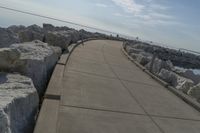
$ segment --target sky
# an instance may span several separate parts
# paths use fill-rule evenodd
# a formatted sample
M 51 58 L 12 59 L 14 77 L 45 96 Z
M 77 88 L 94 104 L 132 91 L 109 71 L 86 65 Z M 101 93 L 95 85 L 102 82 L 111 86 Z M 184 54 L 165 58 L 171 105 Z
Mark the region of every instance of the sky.
M 81 24 L 114 32 L 129 36 L 136 37 L 146 40 L 162 43 L 162 44 L 177 48 L 183 48 L 192 50 L 200 52 L 200 6 L 200 0 L 0 0 L 0 6 L 4 6 L 47 16 L 56 18 Z M 0 9 L 0 27 L 7 27 L 11 25 L 27 25 L 35 24 L 42 25 L 42 23 L 51 23 L 58 26 L 65 25 L 71 27 L 74 25 L 68 25 L 64 23 L 37 17 L 26 15 L 21 13 L 17 13 L 3 9 Z

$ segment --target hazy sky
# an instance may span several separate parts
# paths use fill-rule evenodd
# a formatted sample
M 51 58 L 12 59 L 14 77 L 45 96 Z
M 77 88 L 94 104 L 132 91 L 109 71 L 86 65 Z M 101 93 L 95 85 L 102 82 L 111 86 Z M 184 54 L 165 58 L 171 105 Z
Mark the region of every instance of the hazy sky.
M 143 39 L 150 40 L 167 44 L 175 47 L 191 49 L 196 51 L 200 51 L 200 6 L 200 0 L 0 0 L 0 5 L 27 11 L 48 16 L 70 21 L 111 31 L 131 36 L 138 36 Z M 26 25 L 37 24 L 41 25 L 43 22 L 47 22 L 52 23 L 56 25 L 65 25 L 64 23 L 60 23 L 55 21 L 52 21 L 31 16 L 4 10 L 5 9 L 0 9 L 0 26 L 5 27 L 14 24 L 19 24 Z

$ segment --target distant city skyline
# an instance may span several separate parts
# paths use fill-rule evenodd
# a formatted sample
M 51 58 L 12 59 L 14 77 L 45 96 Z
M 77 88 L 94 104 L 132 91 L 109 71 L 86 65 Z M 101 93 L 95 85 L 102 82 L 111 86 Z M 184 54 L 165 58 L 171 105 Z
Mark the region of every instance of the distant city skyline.
M 34 13 L 56 18 L 81 24 L 105 30 L 122 34 L 127 36 L 138 37 L 144 40 L 146 40 L 163 43 L 173 47 L 179 48 L 183 48 L 192 50 L 196 51 L 200 51 L 200 36 L 200 19 L 199 15 L 200 11 L 200 0 L 58 0 L 60 1 L 54 0 L 0 0 L 0 6 L 4 6 L 16 9 Z M 51 23 L 58 26 L 65 25 L 64 23 L 32 16 L 14 12 L 3 9 L 0 9 L 0 19 L 1 17 L 0 26 L 3 27 L 7 27 L 11 25 L 26 25 L 26 26 L 34 24 L 42 25 L 42 23 Z

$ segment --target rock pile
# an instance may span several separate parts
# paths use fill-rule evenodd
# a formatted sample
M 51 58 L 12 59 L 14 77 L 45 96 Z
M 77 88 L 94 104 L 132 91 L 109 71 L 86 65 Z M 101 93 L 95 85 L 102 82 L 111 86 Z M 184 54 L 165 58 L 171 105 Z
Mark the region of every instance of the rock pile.
M 199 103 L 200 101 L 200 83 L 195 86 L 190 88 L 188 92 L 187 91 L 188 95 L 189 95 L 197 99 Z
M 8 29 L 2 28 L 0 28 L 0 48 L 8 47 L 9 45 L 15 43 L 20 42 L 19 38 L 18 38 L 17 34 L 14 33 Z
M 23 26 L 11 26 L 7 28 L 0 28 L 0 133 L 24 133 L 31 132 L 32 127 L 34 122 L 34 118 L 39 105 L 39 99 L 43 94 L 53 69 L 60 56 L 63 51 L 68 52 L 68 46 L 72 43 L 76 43 L 79 39 L 96 38 L 109 38 L 109 36 L 103 34 L 97 33 L 93 33 L 82 30 L 78 31 L 74 29 L 66 27 L 56 27 L 50 24 L 43 24 L 43 27 L 32 25 L 27 27 Z
M 57 47 L 50 46 L 49 47 L 47 43 L 40 42 L 42 41 L 34 40 L 36 41 L 21 43 L 9 45 L 11 46 L 8 48 L 4 48 L 0 49 L 0 60 L 1 58 L 0 66 L 0 70 L 6 72 L 17 72 L 29 77 L 32 79 L 35 86 L 38 91 L 39 94 L 41 95 L 44 90 L 45 86 L 46 85 L 49 78 L 52 70 L 54 66 L 59 58 L 61 54 L 61 49 Z
M 37 92 L 33 84 L 31 79 L 26 77 L 19 74 L 9 74 L 0 72 L 0 132 L 3 133 L 25 133 L 30 132 L 30 131 L 33 127 L 34 119 L 37 109 L 38 109 L 39 99 Z
M 174 62 L 178 61 L 182 66 L 182 67 L 185 66 L 189 67 L 191 64 L 193 68 L 194 66 L 195 68 L 194 62 L 198 61 L 196 62 L 198 63 L 196 64 L 200 64 L 200 58 L 199 58 L 195 55 L 194 55 L 187 53 L 182 53 L 180 56 L 180 51 L 177 51 L 168 49 L 158 46 L 151 45 L 143 42 L 135 41 L 131 41 L 131 43 L 127 42 L 123 44 L 123 47 L 130 56 L 142 65 L 148 70 L 168 83 L 172 86 L 181 91 L 189 95 L 190 95 L 200 101 L 200 90 L 199 92 L 200 86 L 200 75 L 196 75 L 191 71 L 190 70 L 184 71 L 177 70 L 174 66 Z M 191 60 L 192 57 L 196 57 L 193 63 L 193 59 Z
M 42 28 L 36 25 L 31 25 L 33 26 L 28 26 L 27 28 L 20 30 L 17 31 L 20 42 L 27 42 L 35 40 L 39 40 L 42 41 L 44 36 L 44 32 Z
M 31 78 L 32 79 L 35 86 L 38 91 L 39 95 L 40 95 L 44 92 L 44 88 L 45 88 L 48 81 L 53 68 L 55 65 L 61 54 L 61 49 L 48 46 L 48 44 L 37 40 L 34 40 L 36 41 L 22 43 L 14 44 L 11 45 L 10 48 L 19 51 L 20 55 L 19 59 L 15 60 L 15 64 L 13 69 L 12 70 L 12 71 L 21 73 L 22 74 Z
M 55 32 L 50 32 L 46 33 L 45 38 L 45 42 L 46 42 L 51 45 L 54 46 L 58 46 L 64 50 L 64 49 L 68 49 L 67 48 L 71 42 L 72 38 L 71 39 L 71 35 L 65 33 L 64 31 L 60 32 L 54 31 Z
M 61 49 L 58 47 L 48 46 L 48 44 L 37 40 L 36 41 L 14 44 L 10 45 L 8 48 L 4 48 L 0 49 L 0 70 L 7 73 L 0 73 L 0 132 L 4 133 L 8 132 L 19 133 L 24 133 L 28 130 L 32 129 L 33 124 L 35 115 L 39 104 L 39 98 L 44 92 L 52 70 L 58 59 L 61 54 Z M 21 73 L 19 74 L 12 74 L 14 73 Z
M 158 75 L 160 78 L 167 82 L 171 85 L 187 94 L 189 89 L 190 89 L 190 87 L 194 86 L 194 82 L 192 80 L 185 78 L 181 76 L 180 76 L 174 72 L 164 69 L 162 69 Z

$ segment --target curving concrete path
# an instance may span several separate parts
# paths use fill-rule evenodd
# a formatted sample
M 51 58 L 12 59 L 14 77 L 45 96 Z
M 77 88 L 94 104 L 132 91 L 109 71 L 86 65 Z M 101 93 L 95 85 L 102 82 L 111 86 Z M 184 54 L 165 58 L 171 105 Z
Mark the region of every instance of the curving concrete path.
M 78 46 L 71 55 L 67 64 L 65 67 L 64 74 L 61 85 L 61 100 L 50 100 L 46 102 L 51 106 L 46 111 L 55 109 L 54 114 L 45 114 L 44 118 L 48 118 L 47 123 L 54 120 L 54 124 L 50 124 L 44 128 L 55 129 L 48 132 L 63 133 L 142 133 L 200 133 L 200 113 L 170 92 L 151 78 L 132 63 L 124 55 L 121 50 L 122 46 L 122 42 L 104 40 L 88 41 L 83 45 Z

